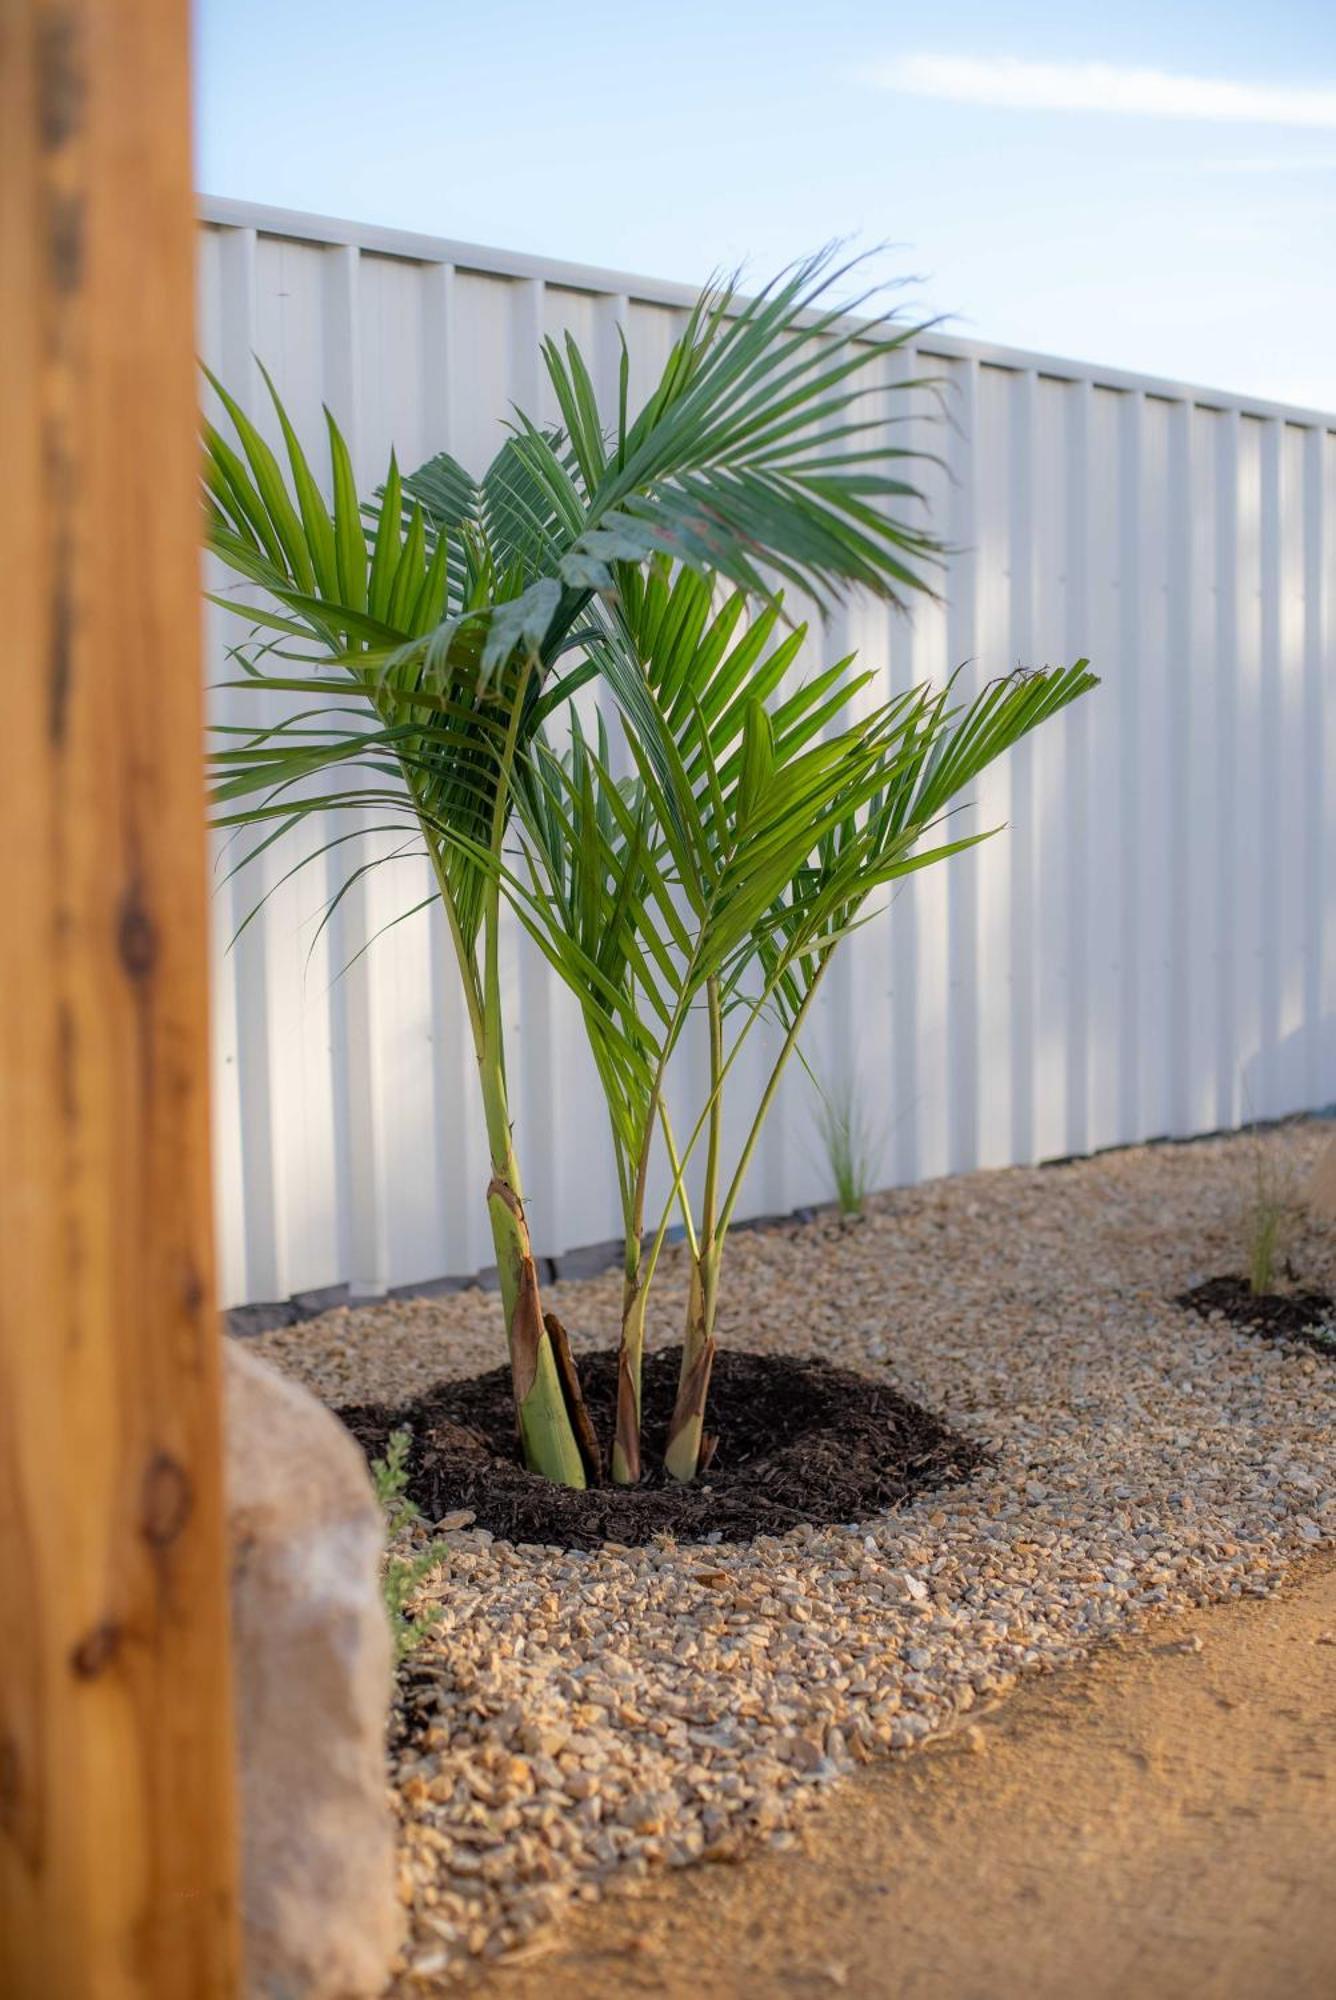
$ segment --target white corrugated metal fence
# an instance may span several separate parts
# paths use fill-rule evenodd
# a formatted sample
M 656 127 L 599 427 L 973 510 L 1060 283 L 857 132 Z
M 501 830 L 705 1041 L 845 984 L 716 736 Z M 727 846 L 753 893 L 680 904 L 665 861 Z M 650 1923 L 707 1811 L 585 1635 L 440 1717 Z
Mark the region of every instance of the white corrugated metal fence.
M 950 426 L 914 411 L 912 438 L 946 457 L 925 479 L 930 525 L 956 548 L 940 603 L 920 603 L 911 620 L 862 604 L 839 616 L 824 641 L 833 657 L 854 647 L 896 687 L 964 669 L 972 686 L 1014 666 L 1089 657 L 1105 684 L 987 776 L 978 790 L 980 823 L 1009 822 L 1004 836 L 911 881 L 837 963 L 804 1046 L 817 1072 L 852 1076 L 885 1134 L 884 1183 L 1225 1127 L 1336 1099 L 1336 418 L 933 335 L 913 365 L 946 378 Z M 216 1122 L 224 1302 L 238 1305 L 346 1283 L 362 1293 L 475 1270 L 489 1262 L 483 1141 L 469 1050 L 444 937 L 433 913 L 394 927 L 340 977 L 364 937 L 426 893 L 425 862 L 396 862 L 362 877 L 318 938 L 320 913 L 356 861 L 348 843 L 280 887 L 234 946 L 236 926 L 295 858 L 278 851 L 229 882 L 219 862 L 215 968 Z M 512 404 L 552 416 L 538 350 L 544 333 L 573 331 L 610 392 L 624 330 L 640 396 L 658 373 L 690 295 L 683 288 L 212 200 L 202 209 L 201 348 L 227 385 L 271 431 L 252 356 L 268 365 L 317 462 L 324 464 L 321 404 L 339 418 L 366 486 L 381 477 L 391 443 L 406 467 L 445 447 L 480 471 Z M 618 1209 L 600 1107 L 571 1001 L 517 940 L 506 971 L 514 1109 L 536 1249 L 547 1256 L 618 1234 Z M 811 1124 L 812 1085 L 794 1065 L 747 1190 L 743 1213 L 783 1211 L 831 1193 Z M 211 613 L 213 678 L 222 678 L 226 618 Z M 255 700 L 231 694 L 218 702 L 251 719 Z

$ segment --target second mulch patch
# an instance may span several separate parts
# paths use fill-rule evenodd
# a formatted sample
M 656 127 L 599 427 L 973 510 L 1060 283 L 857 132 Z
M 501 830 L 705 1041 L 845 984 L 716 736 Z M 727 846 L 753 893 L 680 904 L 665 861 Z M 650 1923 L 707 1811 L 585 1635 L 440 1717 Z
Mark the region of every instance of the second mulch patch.
M 1246 1277 L 1223 1276 L 1210 1279 L 1176 1296 L 1174 1303 L 1208 1317 L 1217 1312 L 1244 1329 L 1267 1339 L 1296 1341 L 1336 1357 L 1336 1337 L 1331 1330 L 1336 1321 L 1336 1303 L 1326 1292 L 1303 1290 L 1285 1293 L 1254 1293 Z
M 707 1421 L 720 1442 L 707 1472 L 687 1486 L 672 1481 L 656 1467 L 676 1394 L 680 1349 L 648 1355 L 643 1380 L 643 1426 L 649 1472 L 634 1489 L 603 1485 L 577 1492 L 533 1474 L 518 1460 L 509 1368 L 438 1385 L 408 1405 L 365 1404 L 337 1412 L 371 1459 L 381 1456 L 394 1430 L 410 1429 L 409 1495 L 430 1523 L 462 1509 L 473 1510 L 477 1525 L 514 1541 L 569 1547 L 595 1547 L 609 1540 L 635 1546 L 662 1534 L 689 1541 L 716 1535 L 732 1541 L 787 1532 L 801 1523 L 855 1523 L 896 1507 L 919 1492 L 968 1477 L 986 1458 L 985 1450 L 885 1383 L 806 1357 L 722 1351 L 715 1362 Z M 616 1386 L 616 1350 L 580 1356 L 580 1380 L 590 1413 L 602 1436 L 611 1432 Z

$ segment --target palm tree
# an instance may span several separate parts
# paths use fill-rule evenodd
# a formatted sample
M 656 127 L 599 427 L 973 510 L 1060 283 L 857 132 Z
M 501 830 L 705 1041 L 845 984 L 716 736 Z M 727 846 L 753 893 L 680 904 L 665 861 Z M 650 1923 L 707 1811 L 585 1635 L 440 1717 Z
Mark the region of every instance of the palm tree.
M 497 869 L 520 919 L 577 997 L 607 1102 L 623 1204 L 625 1269 L 613 1478 L 631 1483 L 641 1475 L 641 1378 L 648 1292 L 674 1205 L 680 1204 L 692 1270 L 680 1379 L 665 1461 L 672 1476 L 689 1481 L 700 1466 L 722 1256 L 741 1188 L 783 1072 L 838 944 L 865 918 L 867 900 L 879 887 L 985 839 L 986 832 L 945 840 L 940 831 L 960 792 L 998 755 L 1095 683 L 1085 664 L 997 681 L 959 710 L 948 689 L 913 688 L 851 724 L 846 711 L 871 677 L 844 660 L 784 697 L 779 690 L 803 631 L 774 646 L 774 608 L 738 636 L 741 596 L 713 611 L 709 579 L 656 564 L 622 603 L 642 661 L 638 686 L 617 655 L 602 668 L 638 724 L 628 734 L 636 775 L 621 782 L 611 774 L 605 734 L 592 745 L 577 726 L 564 756 L 537 737 L 517 783 L 524 859 Z M 740 1049 L 765 1017 L 778 1018 L 783 1037 L 736 1161 L 723 1160 L 723 1096 Z M 708 1091 L 689 1134 L 673 1133 L 665 1082 L 691 1017 L 701 1011 L 708 1022 Z M 673 1187 L 646 1250 L 646 1190 L 656 1138 L 666 1150 Z M 704 1148 L 702 1193 L 693 1214 L 684 1171 L 698 1145 Z
M 421 839 L 452 943 L 477 1062 L 491 1161 L 487 1193 L 523 1449 L 530 1467 L 573 1486 L 586 1481 L 578 1382 L 558 1331 L 543 1316 L 508 1105 L 499 982 L 500 872 L 516 778 L 544 721 L 600 666 L 637 657 L 625 613 L 655 557 L 725 579 L 756 604 L 773 602 L 775 576 L 827 605 L 855 586 L 897 603 L 926 584 L 938 546 L 892 512 L 915 491 L 900 475 L 907 452 L 886 444 L 876 365 L 921 330 L 889 318 L 858 325 L 832 300 L 849 271 L 826 252 L 799 265 L 747 301 L 729 284 L 702 293 L 646 406 L 632 418 L 624 352 L 616 423 L 604 430 L 587 369 L 573 341 L 543 350 L 563 428 L 547 432 L 519 412 L 499 453 L 479 480 L 445 454 L 404 480 L 393 458 L 374 499 L 358 496 L 345 440 L 328 419 L 332 498 L 327 501 L 271 383 L 286 468 L 223 385 L 213 382 L 236 442 L 206 424 L 206 506 L 210 549 L 262 602 L 218 599 L 251 621 L 236 686 L 281 694 L 289 708 L 272 726 L 232 730 L 217 757 L 217 823 L 260 830 L 250 859 L 318 813 L 354 809 Z M 642 691 L 624 670 L 623 697 L 633 711 Z M 647 743 L 658 743 L 651 706 L 643 717 Z
M 739 973 L 706 991 L 711 1034 L 708 1095 L 688 1144 L 704 1129 L 706 1151 L 703 1195 L 698 1220 L 687 1232 L 692 1264 L 678 1391 L 665 1453 L 666 1470 L 680 1481 L 694 1478 L 706 1448 L 703 1425 L 713 1360 L 720 1274 L 729 1227 L 778 1086 L 837 948 L 867 917 L 867 901 L 879 888 L 976 845 L 1000 828 L 944 839 L 943 828 L 961 793 L 991 761 L 1098 682 L 1082 658 L 1069 667 L 1017 673 L 991 684 L 961 710 L 952 707 L 951 689 L 917 688 L 886 703 L 865 725 L 854 766 L 815 801 L 791 792 L 762 721 L 744 750 L 736 796 L 727 802 L 721 876 L 746 874 L 757 849 L 779 838 L 783 824 L 811 818 L 808 850 L 743 947 L 756 983 L 744 1001 Z M 735 1160 L 722 1160 L 723 1096 L 739 1049 L 764 1013 L 777 1017 L 783 1036 Z M 701 833 L 716 838 L 708 813 L 701 815 Z
M 607 1104 L 623 1212 L 625 1262 L 617 1428 L 612 1455 L 613 1478 L 629 1484 L 639 1477 L 640 1390 L 647 1291 L 662 1238 L 661 1229 L 647 1260 L 642 1251 L 655 1132 L 661 1128 L 677 1184 L 682 1176 L 664 1089 L 669 1067 L 701 997 L 745 971 L 750 926 L 763 924 L 769 903 L 810 842 L 812 821 L 794 815 L 783 841 L 764 867 L 758 853 L 746 877 L 721 883 L 675 806 L 679 793 L 695 785 L 725 813 L 735 798 L 739 756 L 803 644 L 805 626 L 772 643 L 781 611 L 776 604 L 744 628 L 745 596 L 739 591 L 713 612 L 713 579 L 657 561 L 620 601 L 622 635 L 635 638 L 644 667 L 627 669 L 621 646 L 593 638 L 589 653 L 646 733 L 627 736 L 642 775 L 621 784 L 610 774 L 605 727 L 591 745 L 573 715 L 567 752 L 555 753 L 540 733 L 514 782 L 524 837 L 520 867 L 502 862 L 498 871 L 522 923 L 577 997 Z M 775 705 L 772 736 L 801 806 L 816 813 L 831 787 L 851 781 L 866 732 L 853 728 L 832 744 L 820 741 L 823 728 L 859 686 L 840 666 Z

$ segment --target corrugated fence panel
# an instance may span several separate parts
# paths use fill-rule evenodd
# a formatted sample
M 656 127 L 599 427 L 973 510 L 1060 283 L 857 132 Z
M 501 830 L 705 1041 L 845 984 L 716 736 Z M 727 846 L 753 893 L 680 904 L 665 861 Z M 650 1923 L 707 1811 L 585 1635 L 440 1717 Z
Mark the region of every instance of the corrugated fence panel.
M 939 597 L 904 616 L 863 601 L 843 609 L 820 638 L 827 659 L 855 649 L 878 677 L 863 699 L 958 671 L 963 694 L 1015 666 L 1090 657 L 1105 685 L 983 778 L 975 824 L 1008 826 L 1003 837 L 910 881 L 848 946 L 815 1010 L 805 1051 L 824 1084 L 856 1089 L 882 1147 L 880 1179 L 893 1183 L 1235 1125 L 1336 1099 L 1336 418 L 934 335 L 887 371 L 936 377 L 941 394 L 907 393 L 886 442 L 940 454 L 921 474 L 925 518 L 955 551 Z M 403 836 L 332 812 L 306 858 L 279 845 L 235 875 L 246 840 L 218 838 L 214 1012 L 218 1196 L 225 1299 L 234 1305 L 345 1285 L 356 1295 L 477 1271 L 489 1262 L 483 1142 L 469 1035 L 439 914 L 429 907 L 429 869 Z M 690 302 L 684 288 L 309 217 L 209 201 L 201 228 L 200 311 L 203 354 L 273 442 L 278 441 L 255 361 L 268 367 L 319 465 L 326 404 L 346 433 L 364 486 L 381 477 L 392 446 L 406 468 L 444 446 L 481 470 L 513 405 L 556 418 L 539 353 L 542 338 L 575 336 L 611 409 L 626 336 L 633 405 L 652 387 Z M 618 1234 L 615 1176 L 577 1010 L 525 938 L 509 936 L 503 970 L 514 1101 L 536 1248 L 549 1257 Z M 793 1067 L 747 1183 L 742 1213 L 772 1212 L 829 1196 L 808 1077 Z M 227 665 L 227 617 L 208 612 L 215 719 L 236 726 L 264 719 Z M 739 1064 L 728 1129 L 740 1141 L 766 1066 L 761 1036 Z M 704 1050 L 693 1044 L 680 1117 L 699 1087 Z

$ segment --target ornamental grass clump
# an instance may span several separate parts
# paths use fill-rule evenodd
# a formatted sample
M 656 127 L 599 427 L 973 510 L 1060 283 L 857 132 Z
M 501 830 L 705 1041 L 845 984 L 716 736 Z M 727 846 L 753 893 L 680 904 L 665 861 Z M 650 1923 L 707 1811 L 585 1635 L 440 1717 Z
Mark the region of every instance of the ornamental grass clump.
M 1248 1251 L 1248 1285 L 1253 1297 L 1265 1297 L 1276 1293 L 1285 1254 L 1302 1210 L 1292 1175 L 1286 1169 L 1280 1154 L 1254 1129 L 1253 1187 L 1243 1215 Z
M 541 1305 L 507 1089 L 499 964 L 503 863 L 516 795 L 546 723 L 565 728 L 572 694 L 598 672 L 614 673 L 633 739 L 665 800 L 679 789 L 664 728 L 642 670 L 636 620 L 651 565 L 722 582 L 763 613 L 786 583 L 826 605 L 855 585 L 895 604 L 925 586 L 939 552 L 931 537 L 898 518 L 914 489 L 900 476 L 906 453 L 885 438 L 886 400 L 923 384 L 885 381 L 884 361 L 921 329 L 889 319 L 856 326 L 845 317 L 860 301 L 832 304 L 848 272 L 827 253 L 805 262 L 747 301 L 728 286 L 706 290 L 692 312 L 646 405 L 632 416 L 624 351 L 616 420 L 605 430 L 587 368 L 574 342 L 544 347 L 561 428 L 545 429 L 518 412 L 498 455 L 479 479 L 444 453 L 406 479 L 392 458 L 373 498 L 358 494 L 346 441 L 329 418 L 330 487 L 327 497 L 271 384 L 278 453 L 223 384 L 213 383 L 226 424 L 204 429 L 208 547 L 247 593 L 216 598 L 249 622 L 233 687 L 259 695 L 258 711 L 281 719 L 229 728 L 215 759 L 216 823 L 259 833 L 240 866 L 325 814 L 353 813 L 353 829 L 305 848 L 298 869 L 345 842 L 392 828 L 427 858 L 456 963 L 476 1063 L 490 1156 L 487 1195 L 523 1455 L 532 1470 L 578 1488 L 590 1474 L 588 1431 L 573 1362 Z M 771 762 L 788 758 L 762 709 L 748 726 L 748 799 Z M 780 885 L 777 851 L 764 881 Z M 336 901 L 374 858 L 351 872 Z
M 866 1200 L 881 1164 L 885 1148 L 884 1135 L 869 1116 L 867 1105 L 855 1078 L 847 1075 L 828 1085 L 813 1075 L 813 1086 L 817 1093 L 816 1124 L 840 1215 L 854 1221 L 864 1214 Z

